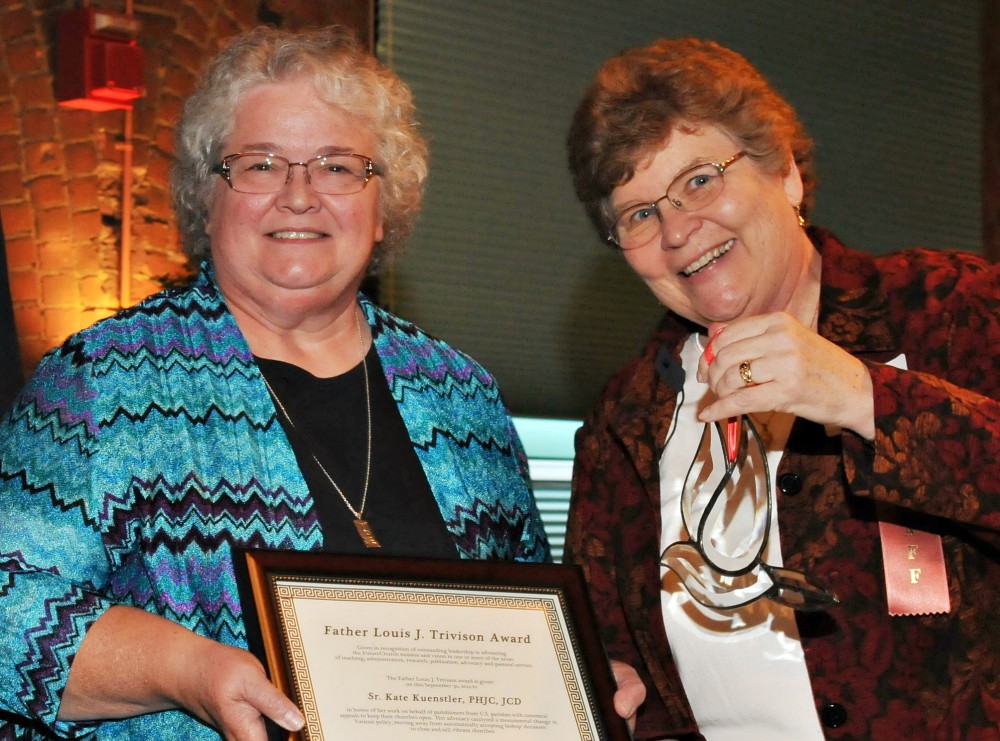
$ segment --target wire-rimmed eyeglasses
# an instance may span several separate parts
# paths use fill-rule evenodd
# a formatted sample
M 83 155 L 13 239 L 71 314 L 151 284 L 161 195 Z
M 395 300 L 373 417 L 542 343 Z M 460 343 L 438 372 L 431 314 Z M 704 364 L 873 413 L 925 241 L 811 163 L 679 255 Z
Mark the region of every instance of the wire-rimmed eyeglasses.
M 615 216 L 606 238 L 609 243 L 621 250 L 630 250 L 645 246 L 650 242 L 659 230 L 662 217 L 659 204 L 665 200 L 676 210 L 690 212 L 705 207 L 717 198 L 723 189 L 725 170 L 745 155 L 746 151 L 740 151 L 722 162 L 701 164 L 688 169 L 678 175 L 670 184 L 662 197 L 651 203 L 633 205 Z
M 706 424 L 699 446 L 687 475 L 681 496 L 681 517 L 689 539 L 670 544 L 661 554 L 661 563 L 675 573 L 693 599 L 704 607 L 719 609 L 737 609 L 760 599 L 767 599 L 801 611 L 825 610 L 839 601 L 832 592 L 814 583 L 802 573 L 766 563 L 764 559 L 775 504 L 768 467 L 766 448 L 751 420 L 746 415 L 729 421 L 724 432 L 721 422 Z
M 332 195 L 346 195 L 361 191 L 373 175 L 380 175 L 381 171 L 369 157 L 355 153 L 333 153 L 316 156 L 304 162 L 293 162 L 282 156 L 269 153 L 251 152 L 228 154 L 211 171 L 222 176 L 234 191 L 251 194 L 267 194 L 280 192 L 291 179 L 293 166 L 301 166 L 305 169 L 307 181 L 317 193 Z

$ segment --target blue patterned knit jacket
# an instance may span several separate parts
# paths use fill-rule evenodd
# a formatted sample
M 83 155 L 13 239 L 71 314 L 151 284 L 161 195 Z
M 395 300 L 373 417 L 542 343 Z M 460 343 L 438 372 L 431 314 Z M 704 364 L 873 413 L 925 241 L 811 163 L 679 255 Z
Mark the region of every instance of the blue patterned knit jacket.
M 219 739 L 218 734 L 179 711 L 156 713 L 119 722 L 72 724 L 54 721 L 70 665 L 88 627 L 114 604 L 134 605 L 166 617 L 198 633 L 234 646 L 247 647 L 231 554 L 232 546 L 306 550 L 322 548 L 323 540 L 313 502 L 249 348 L 206 265 L 190 288 L 162 293 L 74 335 L 44 359 L 0 428 L 0 739 L 71 737 L 152 741 Z M 529 485 L 524 454 L 494 379 L 475 361 L 363 299 L 362 303 L 386 377 L 446 525 L 462 558 L 548 561 L 549 547 Z M 12 716 L 26 716 L 40 731 L 32 731 Z

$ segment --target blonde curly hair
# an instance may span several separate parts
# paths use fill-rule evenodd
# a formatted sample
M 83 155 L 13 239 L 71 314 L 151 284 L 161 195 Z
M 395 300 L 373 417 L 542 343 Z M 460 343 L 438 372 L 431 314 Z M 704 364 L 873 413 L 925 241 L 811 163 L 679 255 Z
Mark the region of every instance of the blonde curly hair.
M 275 83 L 300 75 L 310 75 L 320 99 L 344 110 L 371 128 L 377 143 L 373 157 L 382 174 L 378 205 L 385 236 L 375 247 L 369 269 L 373 273 L 387 258 L 402 251 L 419 213 L 427 172 L 428 148 L 418 130 L 411 91 L 399 78 L 364 49 L 351 31 L 338 25 L 302 32 L 292 32 L 263 26 L 234 38 L 208 65 L 184 107 L 176 134 L 176 153 L 171 172 L 172 201 L 185 253 L 195 262 L 208 257 L 210 245 L 205 229 L 214 188 L 212 168 L 222 159 L 222 144 L 231 132 L 234 112 L 246 90 L 261 83 Z

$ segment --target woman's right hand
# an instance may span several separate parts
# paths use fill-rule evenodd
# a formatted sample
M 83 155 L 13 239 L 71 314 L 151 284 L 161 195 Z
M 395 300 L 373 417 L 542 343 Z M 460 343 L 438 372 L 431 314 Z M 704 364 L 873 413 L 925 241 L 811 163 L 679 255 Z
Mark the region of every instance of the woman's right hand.
M 191 644 L 189 656 L 180 670 L 184 680 L 178 684 L 178 703 L 201 720 L 216 728 L 227 741 L 266 741 L 265 716 L 287 730 L 300 730 L 305 722 L 298 708 L 282 693 L 270 683 L 260 662 L 247 651 L 196 636 L 200 640 Z
M 305 721 L 295 704 L 270 683 L 259 661 L 249 652 L 202 637 L 171 621 L 136 608 L 116 606 L 111 608 L 90 628 L 73 662 L 58 714 L 59 720 L 72 721 L 118 719 L 151 712 L 181 708 L 216 728 L 226 741 L 266 741 L 265 716 L 289 731 L 301 729 Z
M 862 362 L 786 313 L 773 313 L 740 319 L 728 325 L 714 324 L 708 327 L 714 361 L 710 363 L 706 353 L 699 362 L 698 380 L 707 384 L 718 398 L 698 413 L 702 422 L 717 421 L 748 413 L 776 411 L 790 413 L 823 425 L 852 430 L 868 441 L 875 437 L 874 395 L 870 373 Z M 747 382 L 741 376 L 740 367 L 745 361 L 753 382 Z

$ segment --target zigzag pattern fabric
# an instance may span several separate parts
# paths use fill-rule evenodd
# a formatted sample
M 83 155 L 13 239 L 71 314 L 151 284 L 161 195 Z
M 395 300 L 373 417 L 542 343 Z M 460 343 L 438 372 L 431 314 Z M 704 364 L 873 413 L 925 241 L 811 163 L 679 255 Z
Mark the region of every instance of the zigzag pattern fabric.
M 218 739 L 218 734 L 181 712 L 155 713 L 118 722 L 69 724 L 54 721 L 70 664 L 89 626 L 115 603 L 141 607 L 226 644 L 247 647 L 232 558 L 233 547 L 315 550 L 325 546 L 313 503 L 249 348 L 225 304 L 206 263 L 190 288 L 165 292 L 77 334 L 45 357 L 0 431 L 0 739 L 50 738 L 50 733 L 99 739 Z M 547 561 L 549 546 L 530 489 L 525 456 L 494 379 L 470 358 L 360 297 L 390 388 L 458 553 L 464 558 Z

